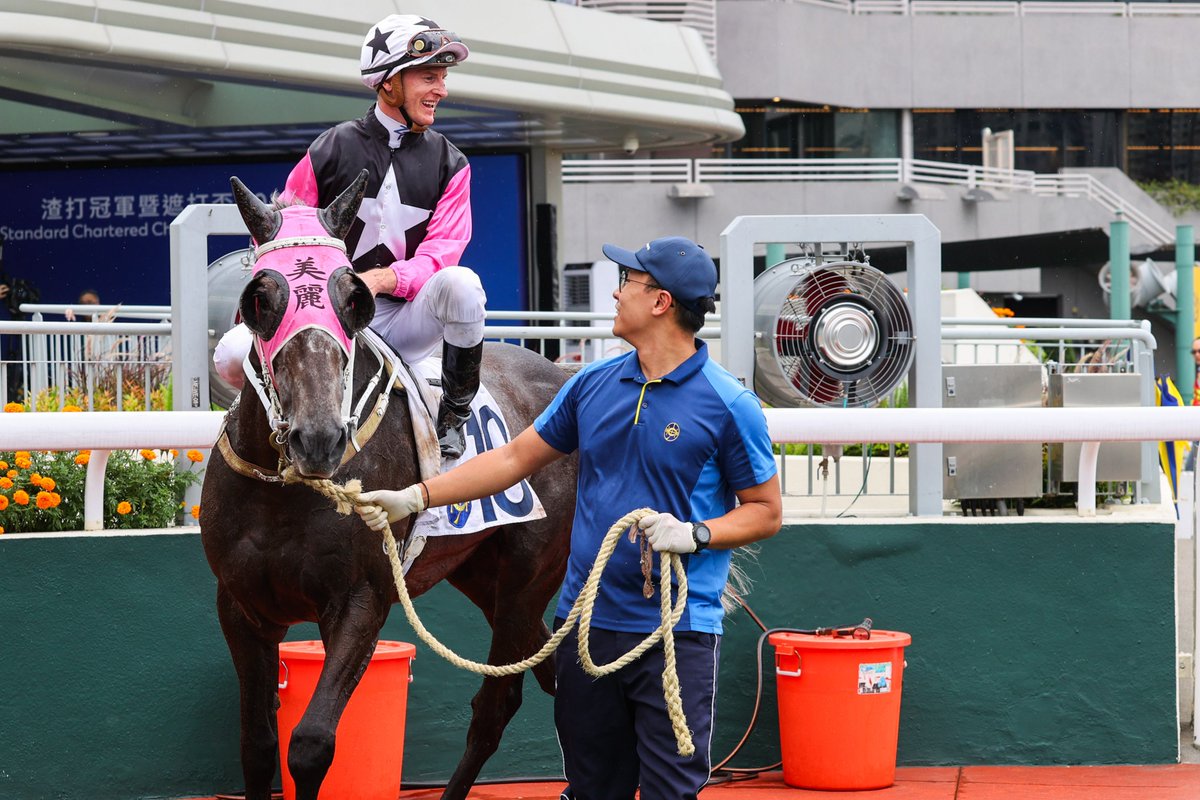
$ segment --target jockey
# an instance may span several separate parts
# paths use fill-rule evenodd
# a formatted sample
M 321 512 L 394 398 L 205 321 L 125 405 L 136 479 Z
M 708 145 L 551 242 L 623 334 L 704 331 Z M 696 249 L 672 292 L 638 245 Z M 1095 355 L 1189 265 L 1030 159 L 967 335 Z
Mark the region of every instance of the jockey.
M 445 80 L 448 69 L 469 57 L 469 49 L 453 33 L 418 15 L 390 15 L 372 27 L 365 37 L 360 56 L 361 80 L 376 94 L 377 102 L 361 119 L 344 122 L 320 134 L 290 174 L 279 200 L 323 207 L 334 199 L 366 168 L 369 174 L 364 202 L 345 243 L 354 268 L 376 297 L 376 312 L 371 327 L 409 363 L 431 356 L 442 345 L 442 398 L 435 422 L 443 458 L 459 459 L 465 447 L 463 428 L 470 415 L 470 405 L 478 389 L 486 295 L 475 272 L 458 264 L 471 236 L 470 166 L 462 151 L 432 129 L 438 104 L 447 96 Z M 220 374 L 235 386 L 241 383 L 240 359 L 219 349 L 215 356 Z

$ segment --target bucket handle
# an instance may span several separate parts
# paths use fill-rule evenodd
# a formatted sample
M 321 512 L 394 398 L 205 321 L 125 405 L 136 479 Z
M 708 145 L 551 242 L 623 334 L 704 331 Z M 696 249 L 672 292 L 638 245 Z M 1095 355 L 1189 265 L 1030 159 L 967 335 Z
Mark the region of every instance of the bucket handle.
M 777 676 L 792 677 L 799 677 L 801 674 L 801 656 L 792 648 L 778 648 L 776 654 L 776 672 Z M 796 659 L 796 670 L 789 670 L 781 669 L 779 665 L 781 655 L 789 657 L 794 655 Z
M 278 689 L 283 690 L 288 687 L 290 675 L 286 662 L 281 659 L 279 663 L 284 675 L 283 679 L 278 684 Z

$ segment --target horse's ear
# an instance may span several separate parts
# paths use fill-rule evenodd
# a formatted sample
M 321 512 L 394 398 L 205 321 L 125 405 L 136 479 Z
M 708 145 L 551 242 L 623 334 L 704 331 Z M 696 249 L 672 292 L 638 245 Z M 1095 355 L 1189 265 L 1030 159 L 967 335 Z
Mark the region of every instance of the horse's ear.
M 244 289 L 239 302 L 239 309 L 241 317 L 251 331 L 263 339 L 268 340 L 272 338 L 280 326 L 288 305 L 287 284 L 283 276 L 272 270 L 262 270 L 253 276 Z
M 264 203 L 241 182 L 237 177 L 233 176 L 230 180 L 236 203 L 246 226 L 256 243 L 262 244 L 273 239 L 280 229 L 282 222 L 281 212 L 272 209 Z
M 368 177 L 368 171 L 363 169 L 353 183 L 348 187 L 330 205 L 319 211 L 319 217 L 324 227 L 331 235 L 344 240 L 356 218 L 365 193 Z
M 334 272 L 329 281 L 329 295 L 338 319 L 347 335 L 352 337 L 358 332 L 367 327 L 372 320 L 375 312 L 375 304 L 373 295 L 362 279 L 349 268 L 341 268 Z

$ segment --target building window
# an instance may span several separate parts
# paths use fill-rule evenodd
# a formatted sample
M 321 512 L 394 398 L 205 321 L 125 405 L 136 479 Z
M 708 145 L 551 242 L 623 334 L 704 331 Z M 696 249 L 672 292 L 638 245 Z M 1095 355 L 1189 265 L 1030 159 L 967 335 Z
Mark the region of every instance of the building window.
M 741 115 L 747 132 L 741 140 L 717 149 L 714 155 L 737 158 L 753 157 L 772 158 L 896 158 L 899 154 L 899 113 L 893 110 L 854 109 L 825 106 L 810 106 L 772 99 L 738 101 L 736 110 Z
M 915 158 L 969 164 L 982 164 L 982 130 L 989 127 L 993 132 L 1008 130 L 1014 131 L 1014 168 L 1052 174 L 1065 167 L 1121 167 L 1120 132 L 1120 112 L 1113 110 L 1070 110 L 950 109 L 913 109 L 914 154 Z
M 1126 170 L 1132 179 L 1140 181 L 1163 181 L 1175 179 L 1200 184 L 1200 109 L 1130 109 L 1125 116 L 1127 144 L 1125 150 Z

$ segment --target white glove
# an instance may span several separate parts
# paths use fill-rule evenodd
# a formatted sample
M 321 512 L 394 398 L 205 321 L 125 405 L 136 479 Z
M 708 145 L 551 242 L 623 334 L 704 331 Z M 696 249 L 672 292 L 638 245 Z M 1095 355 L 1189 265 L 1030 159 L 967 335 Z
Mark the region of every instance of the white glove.
M 414 484 L 400 491 L 382 490 L 362 493 L 358 498 L 367 505 L 355 505 L 355 510 L 370 528 L 382 533 L 392 523 L 424 510 L 426 506 L 420 485 Z
M 681 554 L 695 553 L 696 547 L 691 524 L 679 520 L 669 513 L 647 515 L 638 522 L 639 528 L 644 531 L 653 550 L 660 552 L 669 552 Z

